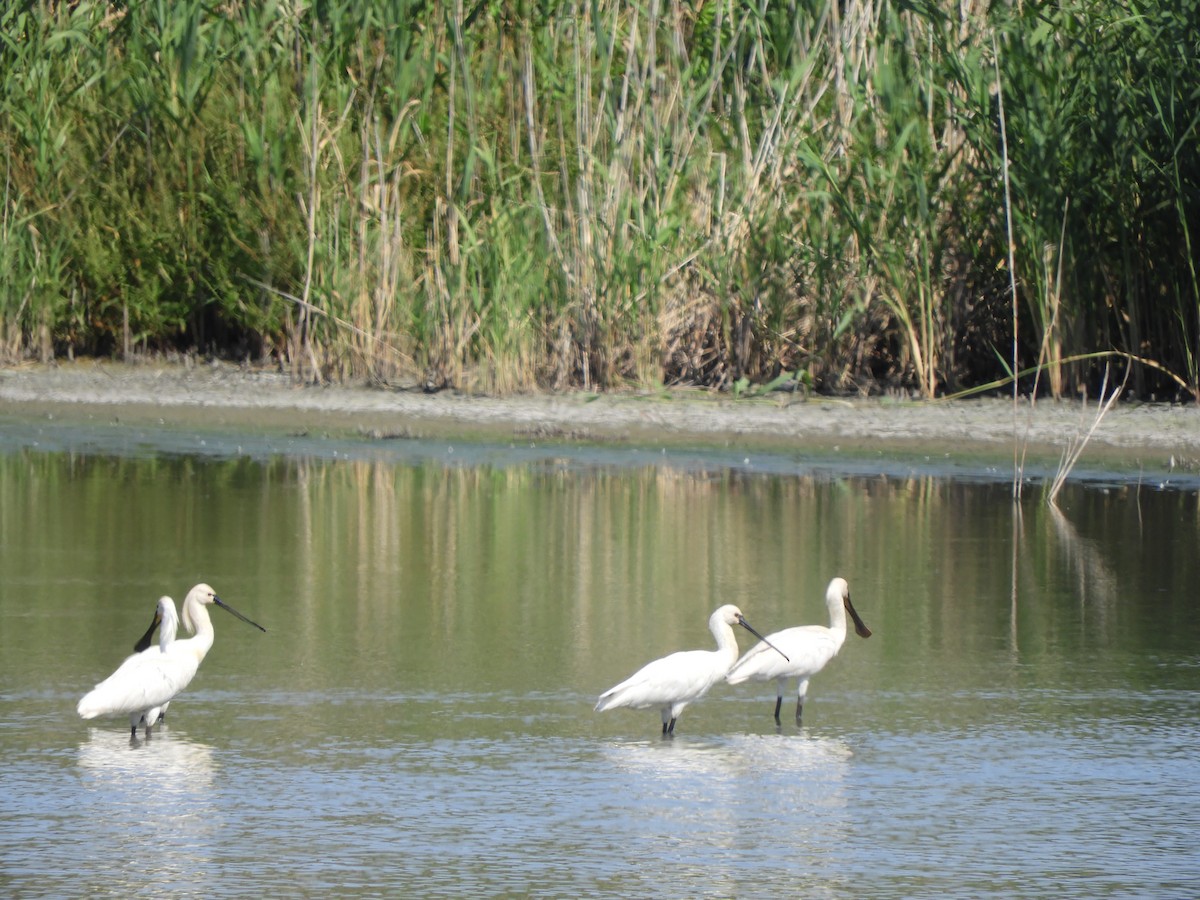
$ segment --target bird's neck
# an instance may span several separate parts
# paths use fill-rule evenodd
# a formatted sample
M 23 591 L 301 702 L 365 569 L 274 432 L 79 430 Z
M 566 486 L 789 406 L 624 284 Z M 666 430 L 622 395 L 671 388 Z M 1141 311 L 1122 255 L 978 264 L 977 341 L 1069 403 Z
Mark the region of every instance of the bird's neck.
M 202 604 L 196 604 L 185 610 L 184 619 L 184 624 L 190 631 L 194 632 L 194 636 L 181 643 L 186 643 L 189 651 L 196 653 L 198 659 L 202 660 L 212 646 L 214 638 L 214 632 L 211 620 L 207 610 Z
M 829 605 L 830 623 L 830 629 L 838 640 L 844 640 L 847 629 L 847 617 L 845 608 L 843 603 L 840 599 L 836 604 L 832 603 Z
M 731 663 L 736 660 L 739 650 L 733 628 L 722 622 L 717 624 L 711 629 L 717 643 L 717 652 L 731 657 Z
M 177 618 L 164 619 L 160 627 L 160 649 L 165 652 L 168 647 L 176 638 L 179 623 Z

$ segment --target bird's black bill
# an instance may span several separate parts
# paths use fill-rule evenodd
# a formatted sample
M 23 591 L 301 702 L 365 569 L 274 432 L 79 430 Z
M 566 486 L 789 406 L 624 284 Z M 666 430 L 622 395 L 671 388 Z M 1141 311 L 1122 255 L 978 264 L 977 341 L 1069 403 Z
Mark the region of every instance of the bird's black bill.
M 249 619 L 214 595 L 213 601 L 216 605 L 229 612 L 242 621 L 266 633 L 266 629 L 257 623 Z
M 869 638 L 872 634 L 871 630 L 867 627 L 854 608 L 848 596 L 844 598 L 844 604 L 854 623 L 856 633 L 862 638 Z
M 156 608 L 152 622 L 149 628 L 145 633 L 135 644 L 133 649 L 136 654 L 144 651 L 150 647 L 154 632 L 161 622 L 161 612 Z
M 745 628 L 761 640 L 765 644 L 773 649 L 781 655 L 785 660 L 790 662 L 789 657 L 772 644 L 748 623 L 744 617 L 738 616 L 738 623 Z

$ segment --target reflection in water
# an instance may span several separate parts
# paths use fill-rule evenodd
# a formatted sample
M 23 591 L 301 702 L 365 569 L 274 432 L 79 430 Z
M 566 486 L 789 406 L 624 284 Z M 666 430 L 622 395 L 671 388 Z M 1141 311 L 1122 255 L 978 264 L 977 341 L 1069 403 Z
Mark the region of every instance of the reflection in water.
M 732 835 L 738 831 L 736 824 L 743 803 L 769 808 L 778 815 L 801 813 L 809 817 L 816 810 L 835 810 L 845 806 L 844 786 L 852 753 L 848 745 L 839 739 L 796 736 L 740 734 L 721 739 L 696 741 L 680 738 L 642 742 L 607 742 L 601 747 L 602 758 L 631 793 L 673 817 L 693 812 L 707 821 L 703 827 Z M 837 822 L 821 821 L 820 828 L 836 827 Z M 754 784 L 753 792 L 747 793 L 748 784 Z
M 78 764 L 93 775 L 97 782 L 128 785 L 133 778 L 144 781 L 138 788 L 152 787 L 156 792 L 173 793 L 202 792 L 211 786 L 214 775 L 213 752 L 211 747 L 190 740 L 162 726 L 148 738 L 138 737 L 132 739 L 120 729 L 110 730 L 93 727 L 88 729 L 88 739 L 79 746 Z
M 770 848 L 784 845 L 810 866 L 835 866 L 850 835 L 847 783 L 851 778 L 852 750 L 842 739 L 796 735 L 733 734 L 725 738 L 699 740 L 688 737 L 635 742 L 607 742 L 601 747 L 602 760 L 621 789 L 609 796 L 599 813 L 627 823 L 641 846 L 669 845 L 674 866 L 671 878 L 678 883 L 704 884 L 708 893 L 729 897 L 744 889 L 746 871 L 760 869 L 767 878 L 780 868 Z M 810 884 L 804 896 L 824 896 L 830 885 Z M 735 853 L 739 865 L 722 864 L 722 850 L 732 861 Z M 771 835 L 771 841 L 762 841 L 764 827 Z M 791 890 L 780 884 L 782 894 Z
M 149 738 L 132 740 L 120 729 L 89 728 L 87 739 L 79 745 L 78 764 L 83 774 L 79 803 L 85 811 L 83 818 L 94 830 L 89 841 L 94 849 L 89 863 L 113 890 L 140 890 L 148 885 L 184 887 L 210 867 L 224 816 L 214 796 L 215 767 L 212 748 L 162 728 Z
M 721 739 L 692 739 L 681 737 L 643 741 L 607 741 L 601 747 L 602 758 L 616 770 L 629 777 L 644 778 L 663 785 L 665 793 L 669 793 L 673 782 L 688 785 L 702 794 L 723 785 L 736 785 L 747 771 L 769 771 L 785 778 L 812 778 L 834 784 L 843 780 L 853 752 L 844 741 L 836 738 L 777 735 L 736 734 Z
M 720 467 L 611 466 L 558 462 L 448 466 L 434 460 L 153 458 L 0 452 L 0 861 L 5 889 L 76 896 L 152 886 L 172 894 L 761 896 L 1102 895 L 1195 896 L 1200 888 L 1186 850 L 1200 833 L 1194 751 L 1198 734 L 1194 584 L 1200 583 L 1200 503 L 1195 493 L 1068 487 L 1059 498 L 1065 520 L 1033 501 L 1014 508 L 1008 485 L 914 476 L 766 475 Z M 703 641 L 703 622 L 717 605 L 735 602 L 763 632 L 823 617 L 822 592 L 834 574 L 846 577 L 875 636 L 832 661 L 805 711 L 806 727 L 771 727 L 772 696 L 720 686 L 688 711 L 689 728 L 672 742 L 648 737 L 643 719 L 595 716 L 596 694 L 646 661 Z M 88 727 L 73 716 L 77 698 L 116 663 L 143 625 L 145 604 L 204 580 L 269 626 L 269 636 L 226 627 L 168 729 L 132 746 L 121 722 Z
M 1074 589 L 1083 613 L 1095 619 L 1097 627 L 1103 631 L 1107 629 L 1112 613 L 1116 610 L 1118 595 L 1118 582 L 1102 552 L 1092 540 L 1081 537 L 1073 524 L 1058 507 L 1052 505 L 1047 508 L 1055 535 L 1061 546 L 1068 565 L 1075 578 Z
M 724 602 L 736 603 L 764 633 L 798 621 L 819 621 L 821 592 L 834 574 L 848 577 L 865 618 L 896 634 L 918 625 L 909 651 L 919 657 L 958 647 L 964 660 L 993 649 L 1000 635 L 1025 659 L 1059 638 L 1063 608 L 1042 598 L 1068 584 L 1090 604 L 1102 625 L 1145 568 L 1186 584 L 1200 578 L 1195 528 L 1183 534 L 1163 530 L 1197 518 L 1195 495 L 1144 492 L 1136 497 L 1069 487 L 1060 498 L 1073 529 L 1039 503 L 1014 508 L 1007 484 L 973 484 L 921 476 L 905 478 L 771 477 L 744 472 L 651 466 L 578 470 L 566 466 L 450 467 L 429 461 L 407 467 L 382 461 L 134 459 L 1 455 L 0 566 L 25 601 L 51 603 L 72 617 L 65 633 L 91 654 L 88 678 L 113 663 L 87 636 L 112 633 L 117 646 L 130 626 L 112 616 L 117 603 L 182 590 L 201 579 L 289 629 L 255 654 L 287 646 L 292 687 L 320 686 L 344 672 L 355 686 L 400 669 L 407 685 L 432 689 L 452 672 L 437 670 L 459 658 L 479 661 L 479 671 L 459 673 L 462 684 L 494 677 L 495 647 L 520 654 L 539 632 L 565 637 L 555 661 L 559 681 L 597 692 L 646 660 L 698 641 L 695 624 Z M 398 648 L 445 647 L 429 669 L 410 670 Z M 5 630 L 0 650 L 16 652 L 16 640 Z M 874 651 L 858 653 L 866 667 L 882 657 Z M 1065 566 L 1077 574 L 1073 582 L 1061 580 Z

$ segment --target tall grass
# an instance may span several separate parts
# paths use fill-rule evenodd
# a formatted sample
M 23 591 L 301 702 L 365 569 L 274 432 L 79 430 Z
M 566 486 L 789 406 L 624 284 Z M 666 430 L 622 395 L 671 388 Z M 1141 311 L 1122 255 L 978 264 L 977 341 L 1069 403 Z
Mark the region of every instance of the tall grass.
M 586 3 L 273 2 L 110 4 L 12 3 L 0 11 L 0 136 L 5 181 L 0 236 L 0 353 L 5 357 L 192 351 L 277 365 L 304 379 L 357 378 L 496 391 L 680 383 L 726 387 L 796 376 L 824 391 L 912 390 L 928 397 L 995 381 L 1031 366 L 1047 374 L 1038 384 L 1057 396 L 1099 383 L 1099 353 L 1136 359 L 1131 389 L 1146 397 L 1200 392 L 1200 288 L 1194 250 L 1199 204 L 1196 2 L 1024 4 L 697 0 Z M 1003 94 L 1012 200 L 1006 203 L 998 115 Z M 1016 285 L 1018 359 L 1004 359 L 1013 340 L 1012 285 Z M 1004 210 L 1012 217 L 1011 266 Z

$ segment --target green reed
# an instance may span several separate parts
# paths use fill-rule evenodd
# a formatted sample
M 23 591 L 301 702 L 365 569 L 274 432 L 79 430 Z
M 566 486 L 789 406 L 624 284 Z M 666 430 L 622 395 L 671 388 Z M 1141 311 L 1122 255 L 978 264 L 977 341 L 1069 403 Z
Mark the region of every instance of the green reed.
M 5 357 L 183 351 L 274 363 L 310 379 L 356 378 L 491 390 L 697 383 L 717 387 L 776 383 L 789 373 L 822 390 L 912 389 L 928 396 L 989 383 L 1033 365 L 1055 395 L 1097 382 L 1096 355 L 1115 351 L 1137 359 L 1132 388 L 1143 395 L 1199 390 L 1200 286 L 1194 259 L 1199 174 L 1195 86 L 1197 3 L 958 4 L 681 2 L 427 4 L 418 0 L 237 3 L 64 4 L 42 0 L 0 10 L 0 133 L 5 185 L 0 230 L 0 351 Z M 1001 91 L 1007 116 L 1011 203 L 1005 201 L 997 111 Z M 1010 359 L 1013 303 L 1019 320 L 1018 359 Z M 1013 221 L 1012 273 L 1005 229 L 1006 208 Z

